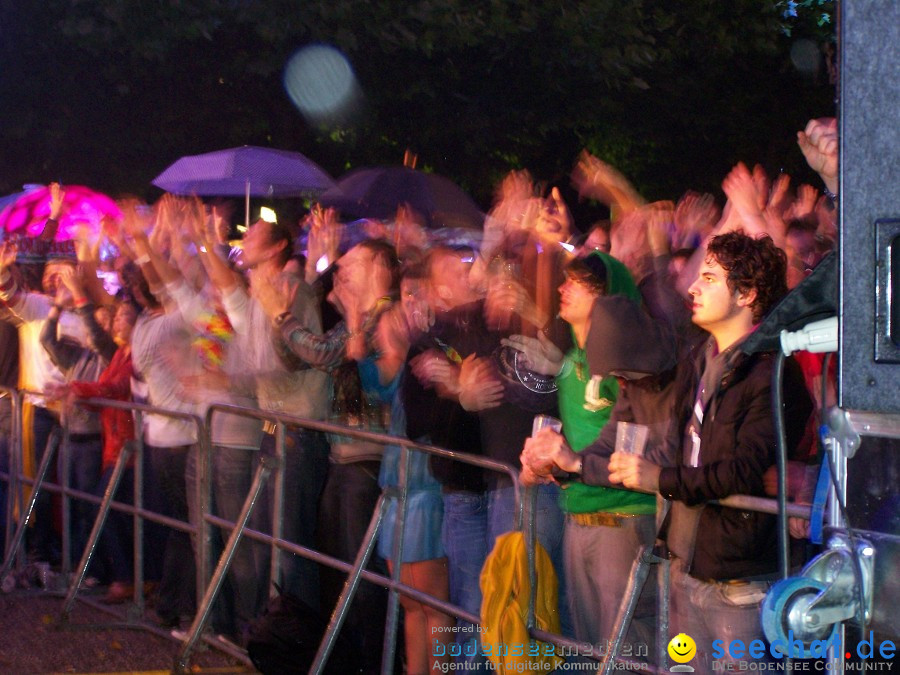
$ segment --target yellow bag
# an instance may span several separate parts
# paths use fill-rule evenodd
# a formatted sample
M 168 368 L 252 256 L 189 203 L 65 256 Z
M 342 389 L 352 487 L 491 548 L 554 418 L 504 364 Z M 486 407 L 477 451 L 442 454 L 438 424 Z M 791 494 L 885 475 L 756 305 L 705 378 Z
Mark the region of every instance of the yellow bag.
M 555 645 L 531 640 L 528 635 L 526 622 L 531 587 L 528 575 L 527 550 L 524 534 L 514 530 L 499 537 L 482 570 L 480 582 L 483 597 L 481 611 L 482 637 L 482 649 L 497 673 L 550 673 L 564 661 L 557 653 Z M 535 543 L 535 567 L 537 582 L 535 605 L 535 625 L 542 630 L 559 634 L 560 626 L 558 607 L 558 582 L 550 557 L 540 543 Z

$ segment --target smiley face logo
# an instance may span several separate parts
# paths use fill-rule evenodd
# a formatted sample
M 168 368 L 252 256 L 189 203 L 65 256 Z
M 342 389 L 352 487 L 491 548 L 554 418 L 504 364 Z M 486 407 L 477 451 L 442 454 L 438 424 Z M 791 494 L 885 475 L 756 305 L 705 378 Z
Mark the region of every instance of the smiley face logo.
M 684 633 L 679 633 L 669 641 L 667 649 L 668 654 L 673 661 L 682 664 L 689 662 L 696 654 L 696 644 L 690 636 Z

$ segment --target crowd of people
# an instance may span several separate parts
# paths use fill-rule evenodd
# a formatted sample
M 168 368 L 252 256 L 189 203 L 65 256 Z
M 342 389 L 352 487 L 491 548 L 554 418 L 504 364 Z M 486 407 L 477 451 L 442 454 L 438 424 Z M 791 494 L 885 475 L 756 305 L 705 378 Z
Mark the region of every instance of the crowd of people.
M 194 485 L 202 459 L 194 416 L 219 403 L 335 423 L 350 429 L 380 432 L 509 464 L 537 494 L 531 518 L 554 571 L 561 633 L 594 646 L 607 644 L 638 551 L 655 543 L 672 559 L 670 628 L 695 638 L 700 671 L 709 670 L 712 639 L 760 639 L 759 605 L 778 568 L 775 517 L 713 503 L 726 495 L 774 495 L 775 431 L 771 415 L 772 353 L 745 354 L 740 347 L 771 308 L 833 248 L 836 236 L 837 145 L 835 120 L 814 120 L 797 136 L 800 149 L 824 183 L 824 192 L 738 163 L 723 181 L 724 209 L 710 196 L 687 191 L 677 202 L 648 203 L 619 171 L 585 152 L 571 175 L 579 195 L 608 205 L 610 219 L 577 228 L 557 188 L 544 195 L 524 170 L 505 177 L 478 236 L 425 230 L 414 210 L 401 205 L 394 220 L 341 223 L 337 212 L 314 206 L 301 224 L 305 242 L 290 224 L 261 219 L 249 226 L 237 252 L 228 244 L 229 214 L 220 206 L 166 194 L 154 207 L 123 200 L 121 221 L 105 223 L 96 241 L 51 243 L 65 188 L 53 185 L 50 218 L 40 239 L 7 239 L 0 251 L 0 384 L 29 391 L 22 438 L 31 467 L 65 428 L 70 486 L 103 495 L 122 449 L 136 432 L 131 412 L 77 403 L 94 398 L 141 402 L 184 415 L 143 414 L 144 502 L 148 509 L 195 524 L 203 517 Z M 358 553 L 380 494 L 404 480 L 408 488 L 402 560 L 392 559 L 400 502 L 390 489 L 384 524 L 370 568 L 385 572 L 399 565 L 401 582 L 478 616 L 482 603 L 481 570 L 498 537 L 518 527 L 517 488 L 507 474 L 416 451 L 404 467 L 400 447 L 285 425 L 281 530 L 283 538 L 351 563 Z M 212 513 L 235 522 L 261 458 L 273 455 L 278 424 L 219 410 L 210 421 Z M 195 611 L 196 541 L 183 532 L 148 523 L 143 572 L 161 625 L 176 628 Z M 402 596 L 405 671 L 418 674 L 437 670 L 450 659 L 485 664 L 477 631 L 407 596 Z M 211 619 L 214 631 L 242 644 L 269 600 L 270 547 L 245 539 L 238 548 Z M 823 375 L 820 360 L 810 356 L 785 367 L 784 396 L 792 499 L 808 501 L 816 449 L 811 416 Z M 125 602 L 134 596 L 131 518 L 112 512 L 89 573 L 108 585 L 105 602 Z M 344 630 L 363 671 L 380 670 L 386 591 L 364 581 L 351 607 Z M 345 573 L 284 553 L 279 590 L 297 596 L 311 613 L 330 614 L 346 579 Z M 49 494 L 38 499 L 27 545 L 30 558 L 59 564 L 59 538 Z M 656 589 L 651 582 L 642 594 L 627 638 L 639 654 L 655 654 Z M 76 500 L 71 519 L 74 563 L 84 548 L 97 508 Z M 617 430 L 625 421 L 648 427 L 643 454 L 617 452 Z M 276 494 L 271 480 L 251 519 L 251 528 L 272 533 Z M 3 397 L 1 462 L 9 466 L 9 397 Z M 537 413 L 560 418 L 563 427 L 531 431 Z M 132 500 L 134 467 L 129 466 L 116 498 Z M 114 245 L 114 259 L 99 260 L 99 239 Z M 114 271 L 115 284 L 103 286 L 101 270 Z M 798 519 L 790 530 L 800 540 L 806 531 Z M 230 531 L 216 528 L 219 551 Z

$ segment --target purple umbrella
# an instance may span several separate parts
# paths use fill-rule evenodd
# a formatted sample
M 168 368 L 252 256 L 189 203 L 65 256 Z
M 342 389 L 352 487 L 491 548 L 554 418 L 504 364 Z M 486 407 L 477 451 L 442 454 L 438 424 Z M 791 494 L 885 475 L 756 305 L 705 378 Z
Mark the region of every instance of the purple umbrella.
M 481 229 L 485 217 L 472 199 L 453 182 L 442 176 L 405 167 L 379 167 L 355 170 L 342 177 L 336 186 L 318 197 L 321 204 L 339 209 L 343 215 L 374 218 L 392 218 L 400 205 L 407 204 L 424 217 L 428 226 L 433 229 L 462 227 Z
M 210 196 L 245 196 L 245 223 L 249 225 L 249 197 L 313 197 L 334 185 L 333 181 L 324 170 L 307 157 L 299 153 L 253 146 L 243 146 L 199 155 L 181 157 L 152 181 L 154 185 L 174 194 Z

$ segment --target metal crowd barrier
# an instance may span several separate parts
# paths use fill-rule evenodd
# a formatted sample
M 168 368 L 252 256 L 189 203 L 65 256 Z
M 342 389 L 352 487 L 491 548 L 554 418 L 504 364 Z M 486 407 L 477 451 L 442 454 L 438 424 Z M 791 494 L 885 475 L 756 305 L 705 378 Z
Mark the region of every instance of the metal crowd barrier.
M 242 537 L 268 544 L 272 548 L 268 588 L 280 575 L 280 551 L 289 552 L 349 574 L 310 672 L 319 674 L 323 670 L 361 579 L 388 589 L 389 595 L 382 665 L 382 673 L 392 672 L 399 624 L 399 593 L 440 611 L 477 625 L 481 618 L 451 604 L 400 583 L 401 565 L 395 565 L 390 578 L 364 569 L 375 548 L 388 498 L 397 498 L 399 508 L 393 548 L 393 560 L 402 560 L 408 487 L 406 483 L 411 450 L 456 460 L 509 475 L 515 488 L 519 529 L 524 529 L 528 540 L 529 568 L 534 592 L 534 518 L 525 518 L 527 497 L 533 499 L 534 490 L 521 491 L 514 467 L 476 455 L 415 443 L 406 439 L 278 413 L 224 404 L 211 404 L 205 418 L 138 403 L 93 399 L 83 403 L 134 411 L 137 439 L 124 447 L 103 498 L 69 488 L 67 468 L 61 485 L 48 483 L 46 476 L 55 451 L 51 439 L 33 481 L 22 474 L 22 395 L 37 393 L 0 388 L 0 393 L 11 395 L 13 419 L 9 474 L 0 476 L 8 485 L 7 539 L 0 579 L 5 579 L 17 557 L 20 566 L 25 558 L 21 541 L 39 491 L 44 489 L 62 494 L 65 514 L 70 497 L 100 505 L 84 554 L 66 595 L 61 619 L 67 622 L 110 508 L 134 516 L 134 555 L 135 587 L 134 606 L 139 614 L 143 614 L 143 518 L 196 536 L 197 545 L 197 612 L 174 663 L 176 672 L 188 672 L 191 655 L 200 639 Z M 399 486 L 384 489 L 377 503 L 361 548 L 352 564 L 281 538 L 285 425 L 401 447 Z M 195 493 L 202 517 L 194 525 L 143 509 L 142 480 L 142 415 L 157 414 L 192 421 L 197 427 L 199 456 Z M 218 413 L 240 416 L 276 423 L 274 459 L 262 456 L 237 521 L 233 523 L 210 513 L 212 444 L 210 435 L 212 416 Z M 667 563 L 645 549 L 634 563 L 632 576 L 620 607 L 610 649 L 599 656 L 604 673 L 616 668 L 637 667 L 649 672 L 664 672 L 665 643 L 657 644 L 658 666 L 617 656 L 651 564 L 661 564 L 661 581 L 667 585 Z M 247 527 L 259 496 L 274 471 L 276 482 L 271 536 Z M 536 629 L 533 622 L 534 596 L 529 603 L 528 626 L 531 637 L 583 654 L 592 654 L 595 646 Z M 116 503 L 113 499 L 131 456 L 136 457 L 133 504 Z M 777 501 L 734 495 L 721 503 L 737 508 L 777 513 Z M 230 535 L 211 575 L 211 527 L 230 528 Z M 13 515 L 21 485 L 32 485 L 30 496 L 12 535 Z M 661 637 L 666 635 L 667 595 L 660 592 Z M 792 504 L 790 515 L 809 518 L 809 508 Z M 69 527 L 63 527 L 64 550 L 68 548 Z M 226 649 L 230 654 L 247 659 L 240 651 Z M 62 442 L 65 455 L 66 437 Z

